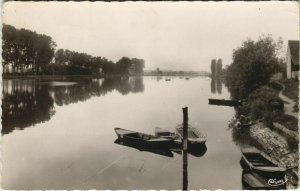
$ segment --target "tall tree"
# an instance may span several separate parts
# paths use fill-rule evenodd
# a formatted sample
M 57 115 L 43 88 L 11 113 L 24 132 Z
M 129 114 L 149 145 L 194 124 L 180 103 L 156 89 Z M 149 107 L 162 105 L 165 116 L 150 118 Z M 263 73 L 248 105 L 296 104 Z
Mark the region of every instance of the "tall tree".
M 216 59 L 212 59 L 211 62 L 211 73 L 212 77 L 215 77 L 216 75 Z

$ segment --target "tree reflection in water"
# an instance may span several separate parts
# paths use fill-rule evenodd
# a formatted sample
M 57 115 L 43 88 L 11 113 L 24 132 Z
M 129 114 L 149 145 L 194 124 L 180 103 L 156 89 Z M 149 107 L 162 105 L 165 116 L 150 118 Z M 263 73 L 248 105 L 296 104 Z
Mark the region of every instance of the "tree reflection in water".
M 211 78 L 211 85 L 210 83 L 211 87 L 211 93 L 216 94 L 214 93 L 222 94 L 222 82 L 220 78 Z
M 48 121 L 55 113 L 54 101 L 59 106 L 67 105 L 72 103 L 83 102 L 95 96 L 102 96 L 114 90 L 116 90 L 123 95 L 127 95 L 129 93 L 136 93 L 144 91 L 143 77 L 115 77 L 113 78 L 77 80 L 78 83 L 71 85 L 52 86 L 51 83 L 39 80 L 3 80 L 2 114 L 2 134 L 6 134 L 10 133 L 16 129 L 23 129 L 42 122 Z

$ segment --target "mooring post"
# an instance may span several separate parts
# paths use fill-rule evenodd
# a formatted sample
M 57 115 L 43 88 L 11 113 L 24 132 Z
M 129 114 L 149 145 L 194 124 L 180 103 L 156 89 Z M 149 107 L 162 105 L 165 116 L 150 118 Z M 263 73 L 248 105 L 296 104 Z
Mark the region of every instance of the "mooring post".
M 182 108 L 183 112 L 183 138 L 182 142 L 183 146 L 183 190 L 187 190 L 188 186 L 188 160 L 187 156 L 188 142 L 187 137 L 188 139 L 188 107 L 184 107 L 186 108 Z

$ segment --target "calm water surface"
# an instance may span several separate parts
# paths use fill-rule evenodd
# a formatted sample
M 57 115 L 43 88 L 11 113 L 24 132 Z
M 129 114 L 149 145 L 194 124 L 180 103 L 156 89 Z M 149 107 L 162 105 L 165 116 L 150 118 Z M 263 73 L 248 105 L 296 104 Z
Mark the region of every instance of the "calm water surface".
M 230 96 L 225 86 L 216 82 L 212 82 L 210 78 L 200 77 L 187 79 L 177 77 L 165 82 L 165 78 L 150 77 L 135 78 L 123 78 L 99 79 L 62 82 L 54 81 L 10 80 L 3 80 L 2 128 L 2 183 L 4 189 L 182 189 L 182 155 L 173 152 L 171 156 L 161 155 L 114 143 L 117 137 L 114 131 L 114 127 L 119 127 L 154 134 L 154 127 L 160 127 L 174 131 L 177 124 L 182 123 L 182 107 L 189 106 L 189 123 L 197 127 L 207 135 L 206 153 L 200 157 L 188 154 L 188 189 L 241 189 L 241 169 L 239 162 L 241 155 L 239 149 L 232 140 L 232 134 L 228 127 L 228 122 L 234 115 L 234 108 L 208 105 L 208 98 L 229 98 Z

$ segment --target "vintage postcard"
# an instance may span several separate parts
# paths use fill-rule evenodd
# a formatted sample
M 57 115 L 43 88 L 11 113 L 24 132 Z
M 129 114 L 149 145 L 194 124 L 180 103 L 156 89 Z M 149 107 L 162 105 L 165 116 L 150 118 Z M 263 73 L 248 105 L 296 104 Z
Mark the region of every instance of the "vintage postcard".
M 7 190 L 157 190 L 200 190 L 293 189 L 298 188 L 299 142 L 298 130 L 299 60 L 299 5 L 298 1 L 240 2 L 169 2 L 129 2 L 67 2 L 45 1 L 35 2 L 9 1 L 2 4 L 2 111 L 1 150 L 2 173 L 1 188 Z

